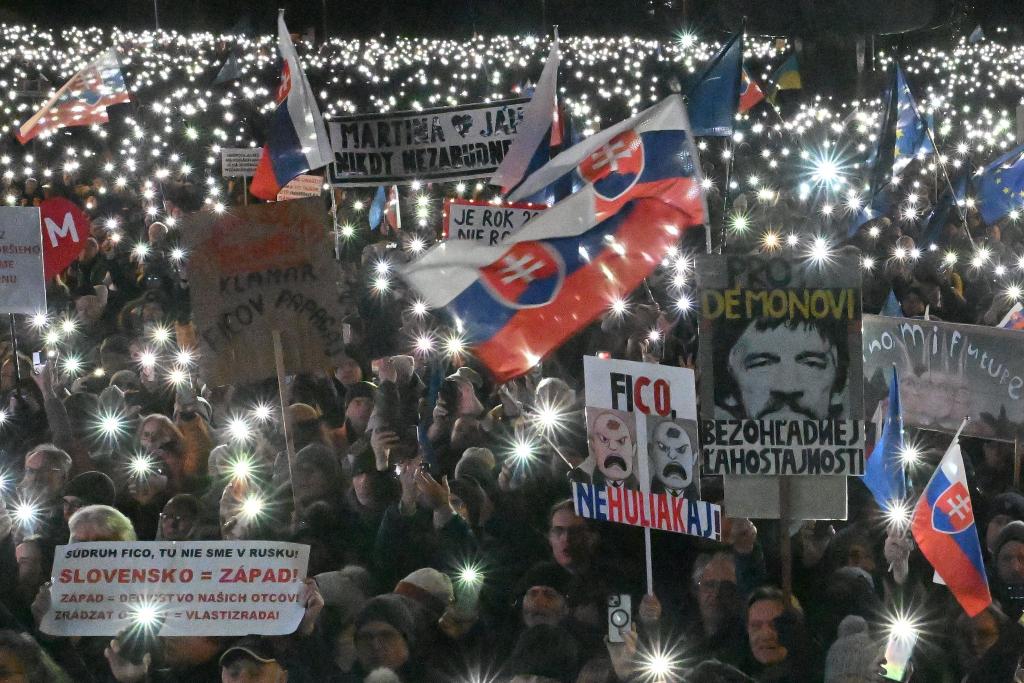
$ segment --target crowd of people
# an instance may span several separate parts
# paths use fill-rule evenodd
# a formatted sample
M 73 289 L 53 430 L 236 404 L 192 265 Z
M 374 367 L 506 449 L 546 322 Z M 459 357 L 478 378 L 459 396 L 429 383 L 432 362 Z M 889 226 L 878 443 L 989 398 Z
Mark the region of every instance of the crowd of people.
M 569 471 L 587 457 L 581 357 L 593 355 L 695 367 L 697 341 L 691 256 L 704 248 L 704 233 L 692 230 L 649 282 L 523 377 L 496 387 L 440 311 L 426 311 L 393 270 L 439 236 L 439 196 L 495 197 L 481 182 L 418 185 L 402 190 L 403 231 L 381 234 L 365 224 L 370 195 L 331 189 L 340 287 L 351 337 L 340 366 L 247 385 L 204 384 L 189 304 L 188 254 L 180 248 L 176 226 L 186 212 L 227 210 L 249 200 L 241 181 L 217 177 L 219 148 L 257 144 L 275 81 L 273 43 L 266 38 L 41 29 L 5 26 L 1 69 L 12 92 L 41 75 L 54 84 L 69 76 L 67 63 L 111 39 L 118 45 L 135 102 L 105 126 L 65 130 L 22 148 L 7 134 L 0 145 L 5 203 L 30 207 L 57 195 L 76 201 L 93 221 L 81 255 L 47 289 L 48 312 L 15 318 L 0 342 L 0 487 L 0 679 L 24 681 L 455 681 L 461 682 L 876 681 L 891 628 L 917 628 L 913 681 L 1014 681 L 1024 646 L 1024 501 L 1007 444 L 964 439 L 975 511 L 995 603 L 972 619 L 937 584 L 905 527 L 885 518 L 859 480 L 849 479 L 849 519 L 789 525 L 724 516 L 722 543 L 656 531 L 653 535 L 653 594 L 646 589 L 642 530 L 581 519 L 569 499 Z M 960 42 L 903 56 L 925 107 L 935 113 L 940 154 L 915 159 L 891 185 L 900 199 L 848 237 L 849 216 L 864 202 L 860 184 L 881 111 L 879 101 L 834 103 L 785 92 L 780 111 L 764 104 L 745 116 L 732 139 L 700 141 L 714 244 L 727 252 L 778 251 L 800 257 L 814 244 L 858 246 L 863 252 L 865 312 L 878 313 L 893 292 L 903 315 L 993 326 L 1022 294 L 1014 276 L 1024 267 L 1024 236 L 1014 212 L 992 225 L 982 224 L 972 194 L 945 212 L 936 210 L 949 174 L 989 161 L 1015 141 L 1006 110 L 1022 96 L 1018 75 L 1010 69 L 1021 48 Z M 178 637 L 52 638 L 37 628 L 50 605 L 49 579 L 56 546 L 84 541 L 288 540 L 311 547 L 301 623 L 293 635 L 276 637 Z M 543 41 L 478 37 L 467 43 L 419 40 L 334 41 L 302 52 L 325 113 L 454 104 L 511 92 L 539 71 Z M 590 133 L 677 89 L 711 55 L 713 46 L 688 35 L 676 42 L 565 38 L 566 99 L 580 129 Z M 630 626 L 610 631 L 607 598 L 627 594 L 636 606 Z M 785 593 L 779 538 L 792 536 L 792 591 Z M 780 53 L 768 42 L 753 42 L 748 57 L 767 67 Z M 207 85 L 232 53 L 243 71 L 225 84 Z M 31 99 L 5 108 L 5 133 L 31 112 Z M 704 477 L 701 499 L 722 503 L 722 480 Z M 949 436 L 921 434 L 922 443 L 941 454 Z M 924 463 L 911 473 L 919 492 L 932 468 Z M 281 420 L 286 420 L 296 453 L 290 464 Z

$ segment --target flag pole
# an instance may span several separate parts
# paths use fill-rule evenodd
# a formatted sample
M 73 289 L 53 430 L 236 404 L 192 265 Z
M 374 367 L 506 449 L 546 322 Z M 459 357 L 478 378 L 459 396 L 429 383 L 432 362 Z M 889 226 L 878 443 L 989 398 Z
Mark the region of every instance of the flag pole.
M 14 313 L 10 313 L 9 318 L 11 334 L 13 360 L 15 373 L 16 389 L 20 392 L 22 381 L 20 369 L 20 364 L 18 356 L 18 348 L 16 326 Z
M 722 220 L 721 240 L 719 252 L 723 254 L 727 241 L 727 222 L 726 217 L 729 201 L 729 189 L 731 180 L 734 152 L 733 138 L 730 136 L 727 141 L 726 148 L 728 155 L 724 178 L 723 191 Z
M 296 515 L 300 512 L 299 501 L 293 478 L 293 463 L 295 459 L 295 450 L 294 441 L 288 425 L 285 395 L 285 373 L 281 335 L 280 330 L 272 330 L 272 335 L 277 378 L 279 391 L 279 399 L 281 407 L 281 424 L 285 439 L 289 479 L 292 491 L 293 504 Z
M 977 247 L 971 235 L 967 221 L 966 213 L 962 208 L 957 200 L 955 191 L 945 165 L 942 161 L 940 152 L 927 121 L 922 117 L 918 108 L 917 103 L 911 92 L 910 102 L 914 110 L 915 115 L 922 124 L 935 153 L 937 166 L 941 168 L 944 179 L 949 190 L 959 217 L 970 242 L 973 247 Z M 909 82 L 907 84 L 908 91 L 910 89 Z

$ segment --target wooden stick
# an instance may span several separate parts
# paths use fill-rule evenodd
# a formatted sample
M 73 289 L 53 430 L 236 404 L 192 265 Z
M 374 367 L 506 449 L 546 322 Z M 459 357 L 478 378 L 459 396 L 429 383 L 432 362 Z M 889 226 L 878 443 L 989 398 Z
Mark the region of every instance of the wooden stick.
M 281 407 L 281 423 L 285 438 L 289 477 L 293 495 L 293 503 L 297 513 L 300 508 L 298 498 L 293 479 L 293 465 L 295 457 L 295 451 L 294 442 L 287 421 L 285 398 L 285 373 L 281 335 L 279 330 L 273 330 L 272 334 L 277 377 L 279 388 L 279 399 Z
M 651 528 L 644 528 L 645 549 L 646 569 L 647 591 L 648 595 L 654 596 L 653 575 L 652 550 L 651 533 Z
M 780 517 L 779 521 L 780 527 L 780 563 L 782 590 L 785 596 L 787 609 L 790 603 L 792 595 L 792 552 L 788 513 L 789 482 L 787 476 L 780 476 L 779 483 Z

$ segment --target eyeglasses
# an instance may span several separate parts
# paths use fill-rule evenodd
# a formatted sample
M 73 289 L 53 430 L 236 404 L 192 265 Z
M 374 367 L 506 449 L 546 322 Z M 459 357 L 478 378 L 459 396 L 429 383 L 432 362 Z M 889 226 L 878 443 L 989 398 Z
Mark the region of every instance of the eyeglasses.
M 166 513 L 161 512 L 159 516 L 164 521 L 173 521 L 177 523 L 188 522 L 192 522 L 194 517 L 182 515 L 173 515 Z
M 24 470 L 24 478 L 44 476 L 50 473 L 64 471 L 60 468 L 34 468 L 26 467 Z

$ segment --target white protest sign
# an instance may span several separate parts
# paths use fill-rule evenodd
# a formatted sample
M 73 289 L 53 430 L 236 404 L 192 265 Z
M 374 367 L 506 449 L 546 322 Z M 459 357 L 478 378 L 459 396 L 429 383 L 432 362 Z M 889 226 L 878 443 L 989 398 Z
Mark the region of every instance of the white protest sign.
M 94 542 L 57 546 L 52 573 L 51 604 L 39 628 L 53 636 L 113 636 L 129 625 L 152 620 L 156 636 L 202 636 L 285 635 L 296 631 L 305 610 L 299 599 L 308 566 L 309 546 L 272 541 L 197 541 L 193 542 Z
M 513 234 L 531 220 L 548 208 L 547 205 L 526 203 L 496 204 L 486 201 L 459 199 L 447 199 L 444 204 L 443 219 L 443 235 L 444 239 L 471 241 L 484 245 L 493 246 L 503 243 Z
M 222 148 L 221 152 L 222 162 L 222 177 L 230 177 L 245 176 L 250 177 L 254 176 L 262 152 L 261 148 L 250 148 Z
M 279 192 L 277 196 L 277 201 L 281 201 L 320 196 L 323 186 L 323 180 L 320 176 L 308 174 L 303 174 L 296 177 L 287 183 Z
M 44 269 L 39 209 L 35 207 L 0 207 L 0 313 L 34 314 L 46 310 Z
M 584 358 L 585 387 L 589 456 L 572 474 L 574 502 L 579 516 L 717 539 L 721 536 L 720 507 L 699 500 L 699 444 L 694 373 L 688 369 L 648 363 L 604 359 L 588 356 Z

